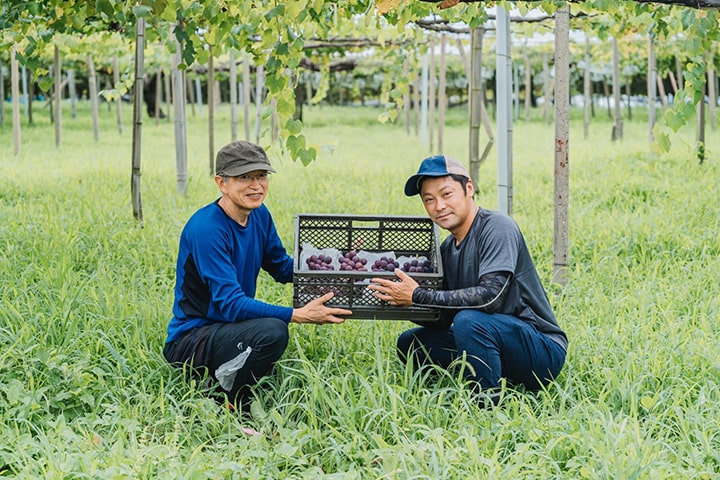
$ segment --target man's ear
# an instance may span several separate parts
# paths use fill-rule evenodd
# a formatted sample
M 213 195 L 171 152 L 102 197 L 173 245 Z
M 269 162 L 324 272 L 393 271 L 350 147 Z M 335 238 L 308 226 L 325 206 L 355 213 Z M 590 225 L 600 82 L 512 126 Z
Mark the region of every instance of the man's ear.
M 222 191 L 225 186 L 225 183 L 222 176 L 218 175 L 215 175 L 214 179 L 219 189 Z
M 466 185 L 467 195 L 465 196 L 474 196 L 474 187 L 472 181 L 472 179 L 468 178 Z

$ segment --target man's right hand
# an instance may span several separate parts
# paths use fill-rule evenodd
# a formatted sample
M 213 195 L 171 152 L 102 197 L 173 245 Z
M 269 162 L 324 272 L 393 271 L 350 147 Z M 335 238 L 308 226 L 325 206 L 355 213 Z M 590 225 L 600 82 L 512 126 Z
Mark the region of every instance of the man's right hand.
M 337 324 L 342 323 L 346 320 L 341 315 L 347 316 L 352 314 L 352 311 L 340 308 L 329 307 L 324 304 L 334 296 L 334 292 L 330 292 L 309 302 L 303 307 L 293 309 L 291 323 L 301 323 L 322 324 L 333 323 Z

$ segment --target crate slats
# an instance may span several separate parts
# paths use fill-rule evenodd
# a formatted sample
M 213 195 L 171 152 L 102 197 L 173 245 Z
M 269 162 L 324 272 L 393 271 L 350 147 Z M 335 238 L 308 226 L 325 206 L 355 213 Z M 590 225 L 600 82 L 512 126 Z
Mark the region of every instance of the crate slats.
M 319 296 L 331 291 L 336 295 L 327 305 L 351 309 L 354 314 L 349 318 L 387 320 L 437 320 L 437 312 L 432 309 L 412 306 L 408 307 L 392 306 L 372 296 L 367 287 L 371 278 L 381 277 L 395 279 L 393 272 L 353 271 L 324 271 L 308 270 L 306 266 L 300 264 L 303 245 L 308 244 L 319 250 L 334 248 L 344 253 L 350 250 L 362 250 L 375 253 L 392 252 L 398 257 L 425 257 L 430 260 L 432 273 L 409 273 L 422 288 L 437 289 L 441 287 L 443 274 L 439 247 L 440 243 L 438 227 L 427 217 L 413 216 L 382 216 L 334 214 L 297 214 L 295 222 L 295 234 L 293 296 L 294 307 L 301 307 Z

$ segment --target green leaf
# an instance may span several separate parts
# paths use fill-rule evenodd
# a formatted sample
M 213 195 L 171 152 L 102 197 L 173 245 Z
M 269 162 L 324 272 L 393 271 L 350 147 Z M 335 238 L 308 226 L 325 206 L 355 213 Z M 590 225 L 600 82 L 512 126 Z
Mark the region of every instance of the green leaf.
M 279 92 L 284 89 L 287 84 L 287 79 L 285 76 L 276 74 L 268 74 L 265 81 L 265 85 L 271 93 L 275 93 Z
M 664 113 L 664 123 L 671 129 L 676 132 L 686 123 L 686 118 L 681 111 L 676 110 L 678 109 L 673 108 L 668 110 Z
M 96 10 L 109 18 L 113 18 L 114 14 L 114 9 L 109 0 L 96 0 Z
M 291 154 L 292 158 L 297 158 L 299 155 L 299 151 L 305 147 L 305 137 L 302 135 L 290 135 L 286 141 L 286 145 Z
M 182 54 L 183 62 L 187 65 L 191 65 L 195 61 L 196 57 L 196 51 L 192 42 L 189 38 L 183 45 Z M 198 59 L 199 63 L 200 61 L 199 57 Z M 205 57 L 205 62 L 207 59 Z M 207 54 L 204 55 L 207 57 Z
M 38 83 L 39 87 L 42 91 L 49 91 L 50 87 L 54 84 L 52 78 L 48 77 L 43 77 L 45 78 L 40 79 Z
M 161 16 L 163 19 L 171 23 L 176 21 L 178 16 L 178 13 L 175 7 L 173 6 L 168 5 L 162 13 Z
M 285 5 L 283 4 L 279 4 L 279 5 L 273 8 L 266 13 L 264 17 L 265 17 L 266 21 L 270 22 L 269 21 L 276 17 L 283 16 L 285 12 Z
M 289 46 L 287 43 L 283 42 L 277 42 L 275 45 L 275 54 L 278 55 L 288 55 L 290 52 Z
M 296 135 L 301 132 L 302 128 L 302 124 L 303 125 L 301 120 L 297 120 L 290 118 L 286 123 L 285 128 L 291 136 L 292 135 Z
M 204 34 L 204 38 L 206 42 L 210 45 L 216 45 L 216 31 L 211 29 L 207 30 Z
M 276 33 L 271 29 L 267 29 L 262 32 L 261 37 L 261 47 L 264 49 L 270 49 L 275 42 L 277 38 Z
M 308 148 L 300 150 L 299 157 L 302 163 L 306 166 L 316 159 L 317 155 L 317 150 L 313 147 Z
M 282 96 L 277 99 L 277 106 L 276 104 L 277 111 L 280 116 L 287 117 L 291 116 L 295 110 L 295 106 L 294 99 Z
M 138 5 L 140 6 L 133 6 L 133 12 L 136 17 L 141 18 L 149 18 L 151 15 L 152 11 L 151 7 L 143 5 Z
M 671 143 L 669 135 L 665 133 L 655 133 L 654 138 L 655 136 L 655 142 L 658 148 L 662 152 L 668 152 L 671 147 Z
M 691 8 L 684 8 L 681 14 L 681 21 L 683 29 L 686 30 L 692 25 L 695 19 L 695 11 Z

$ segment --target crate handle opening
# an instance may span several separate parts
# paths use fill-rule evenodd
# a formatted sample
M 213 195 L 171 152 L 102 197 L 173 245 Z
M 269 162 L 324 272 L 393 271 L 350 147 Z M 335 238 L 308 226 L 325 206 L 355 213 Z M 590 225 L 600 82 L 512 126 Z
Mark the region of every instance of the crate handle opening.
M 380 228 L 380 221 L 367 221 L 355 220 L 351 223 L 353 227 L 369 229 L 371 228 L 376 229 Z

